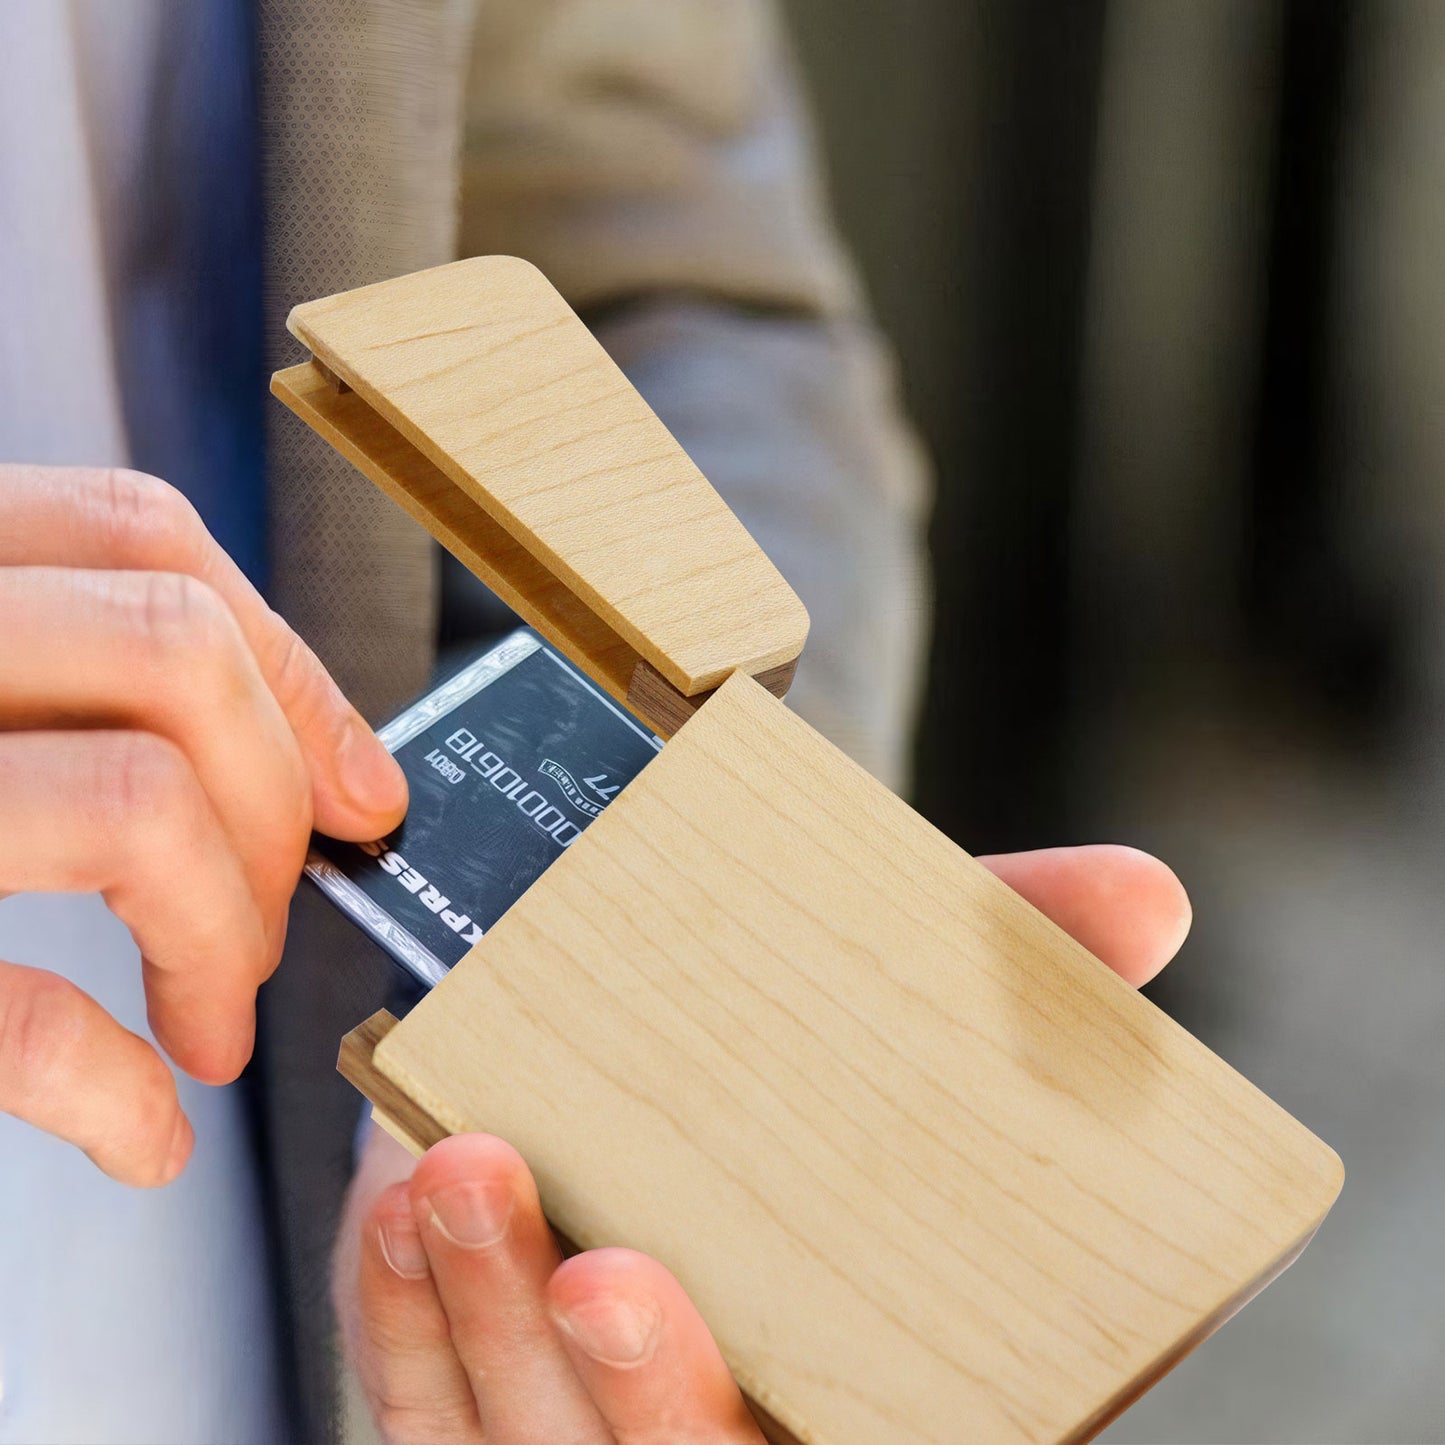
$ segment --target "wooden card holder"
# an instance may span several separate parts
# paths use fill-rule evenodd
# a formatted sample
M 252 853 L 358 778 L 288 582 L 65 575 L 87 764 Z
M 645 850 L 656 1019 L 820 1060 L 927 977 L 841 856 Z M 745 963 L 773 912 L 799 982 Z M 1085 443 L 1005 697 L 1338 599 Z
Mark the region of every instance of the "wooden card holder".
M 1343 1171 L 1327 1147 L 791 713 L 777 698 L 804 641 L 806 615 L 760 551 L 544 280 L 523 262 L 494 258 L 459 263 L 297 308 L 291 325 L 318 359 L 277 376 L 276 392 L 595 677 L 673 740 L 404 1022 L 380 1014 L 347 1038 L 340 1063 L 388 1128 L 417 1152 L 448 1133 L 484 1129 L 510 1139 L 529 1161 L 554 1225 L 581 1247 L 625 1243 L 665 1261 L 700 1305 L 769 1439 L 815 1445 L 1086 1440 L 1295 1258 L 1335 1200 Z

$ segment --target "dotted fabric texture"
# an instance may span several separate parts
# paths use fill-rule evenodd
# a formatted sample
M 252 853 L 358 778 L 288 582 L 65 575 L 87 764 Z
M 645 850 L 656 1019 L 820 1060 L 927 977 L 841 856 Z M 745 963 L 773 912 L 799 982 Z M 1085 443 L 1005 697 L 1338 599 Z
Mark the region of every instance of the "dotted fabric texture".
M 453 259 L 461 101 L 473 0 L 265 0 L 259 11 L 263 181 L 266 222 L 265 324 L 270 368 L 294 364 L 305 352 L 285 331 L 286 315 L 294 304 Z M 287 957 L 260 997 L 257 1059 L 258 1115 L 278 1276 L 278 1319 L 294 1440 L 321 1443 L 338 1433 L 333 1320 L 329 1302 L 329 1263 L 361 1108 L 357 1094 L 334 1071 L 340 1037 L 386 1001 L 392 971 L 318 895 L 303 887 L 293 904 Z M 272 602 L 310 644 L 363 713 L 375 721 L 393 712 L 428 682 L 436 629 L 436 555 L 429 536 L 278 402 L 267 414 Z
M 263 162 L 267 225 L 266 330 L 273 370 L 304 358 L 304 349 L 285 332 L 286 314 L 295 304 L 451 260 L 455 245 L 462 68 L 474 5 L 467 0 L 415 0 L 407 5 L 350 0 L 269 0 L 261 6 Z M 273 603 L 312 646 L 362 712 L 375 719 L 395 709 L 427 681 L 435 630 L 435 552 L 428 536 L 303 424 L 275 404 L 268 420 Z

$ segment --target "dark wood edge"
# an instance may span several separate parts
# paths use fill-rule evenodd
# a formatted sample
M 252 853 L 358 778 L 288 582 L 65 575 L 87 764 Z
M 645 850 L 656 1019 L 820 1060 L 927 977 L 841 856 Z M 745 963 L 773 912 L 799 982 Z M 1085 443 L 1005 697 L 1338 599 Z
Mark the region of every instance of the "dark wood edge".
M 338 1055 L 338 1071 L 393 1123 L 402 1129 L 424 1150 L 447 1136 L 450 1132 L 419 1106 L 394 1082 L 381 1073 L 374 1065 L 374 1050 L 399 1022 L 389 1011 L 381 1010 L 344 1036 Z M 744 1401 L 769 1445 L 808 1445 L 744 1392 Z M 553 1231 L 563 1255 L 580 1253 L 580 1249 L 554 1226 Z
M 381 1010 L 345 1036 L 338 1055 L 337 1070 L 392 1122 L 407 1133 L 423 1151 L 448 1136 L 449 1131 L 418 1105 L 395 1083 L 377 1070 L 373 1061 L 374 1050 L 399 1021 L 387 1011 Z
M 312 354 L 310 361 L 331 387 L 339 393 L 348 393 L 352 391 L 352 387 L 330 367 L 318 357 Z
M 714 693 L 716 688 L 692 695 L 683 694 L 645 659 L 639 658 L 632 675 L 627 696 L 627 705 L 648 719 L 662 736 L 669 737 L 679 730 Z M 799 660 L 796 656 L 789 661 L 754 675 L 755 680 L 776 697 L 784 698 L 792 684 Z

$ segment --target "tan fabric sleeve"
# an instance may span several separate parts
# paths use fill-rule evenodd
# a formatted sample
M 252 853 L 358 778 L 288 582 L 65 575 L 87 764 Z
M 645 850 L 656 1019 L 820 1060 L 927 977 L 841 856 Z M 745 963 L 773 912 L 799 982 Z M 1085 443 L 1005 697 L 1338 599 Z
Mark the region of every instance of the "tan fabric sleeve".
M 636 308 L 598 331 L 616 359 L 789 580 L 809 610 L 813 627 L 788 702 L 815 727 L 893 789 L 903 791 L 927 617 L 919 508 L 923 464 L 897 410 L 890 359 L 855 324 L 753 316 L 695 302 L 664 301 Z
M 486 0 L 479 8 L 469 83 L 462 218 L 463 253 L 501 252 L 524 255 L 542 268 L 578 306 L 660 288 L 697 289 L 750 302 L 836 313 L 856 307 L 856 287 L 825 217 L 810 146 L 772 6 L 765 0 Z
M 797 589 L 813 617 L 813 630 L 790 702 L 890 786 L 902 787 L 926 621 L 921 536 L 926 488 L 920 454 L 901 417 L 892 362 L 868 321 L 858 287 L 828 218 L 812 144 L 784 38 L 769 0 L 488 0 L 479 8 L 468 93 L 460 237 L 463 254 L 518 253 L 539 265 L 596 327 L 639 388 Z M 632 302 L 601 320 L 595 309 L 619 301 Z

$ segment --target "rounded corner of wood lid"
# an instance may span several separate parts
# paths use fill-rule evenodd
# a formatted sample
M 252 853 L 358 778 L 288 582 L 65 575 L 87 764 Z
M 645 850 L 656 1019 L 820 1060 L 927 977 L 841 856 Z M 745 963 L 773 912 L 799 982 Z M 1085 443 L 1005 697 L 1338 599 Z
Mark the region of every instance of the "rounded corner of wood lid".
M 803 603 L 784 578 L 783 584 L 786 589 L 789 602 L 787 640 L 785 650 L 791 653 L 791 657 L 785 657 L 780 661 L 794 661 L 802 654 L 811 630 L 811 616 Z
M 309 346 L 310 344 L 305 334 L 304 319 L 305 309 L 313 303 L 299 303 L 291 308 L 286 317 L 285 326 L 288 333 L 303 344 Z
M 795 665 L 804 649 L 810 629 L 810 618 L 801 600 L 757 543 L 744 532 L 747 549 L 727 587 L 708 593 L 698 592 L 666 617 L 653 617 L 635 644 L 640 655 L 685 697 L 712 691 L 736 672 L 758 677 Z
M 543 287 L 549 292 L 555 292 L 556 289 L 540 268 L 524 257 L 503 253 L 474 256 L 452 264 L 478 273 L 521 280 Z
M 810 631 L 811 619 L 801 600 L 786 581 L 773 568 L 778 584 L 769 600 L 773 614 L 766 629 L 760 631 L 760 642 L 766 641 L 746 667 L 734 670 L 744 670 L 754 676 L 795 666 L 804 650 Z

